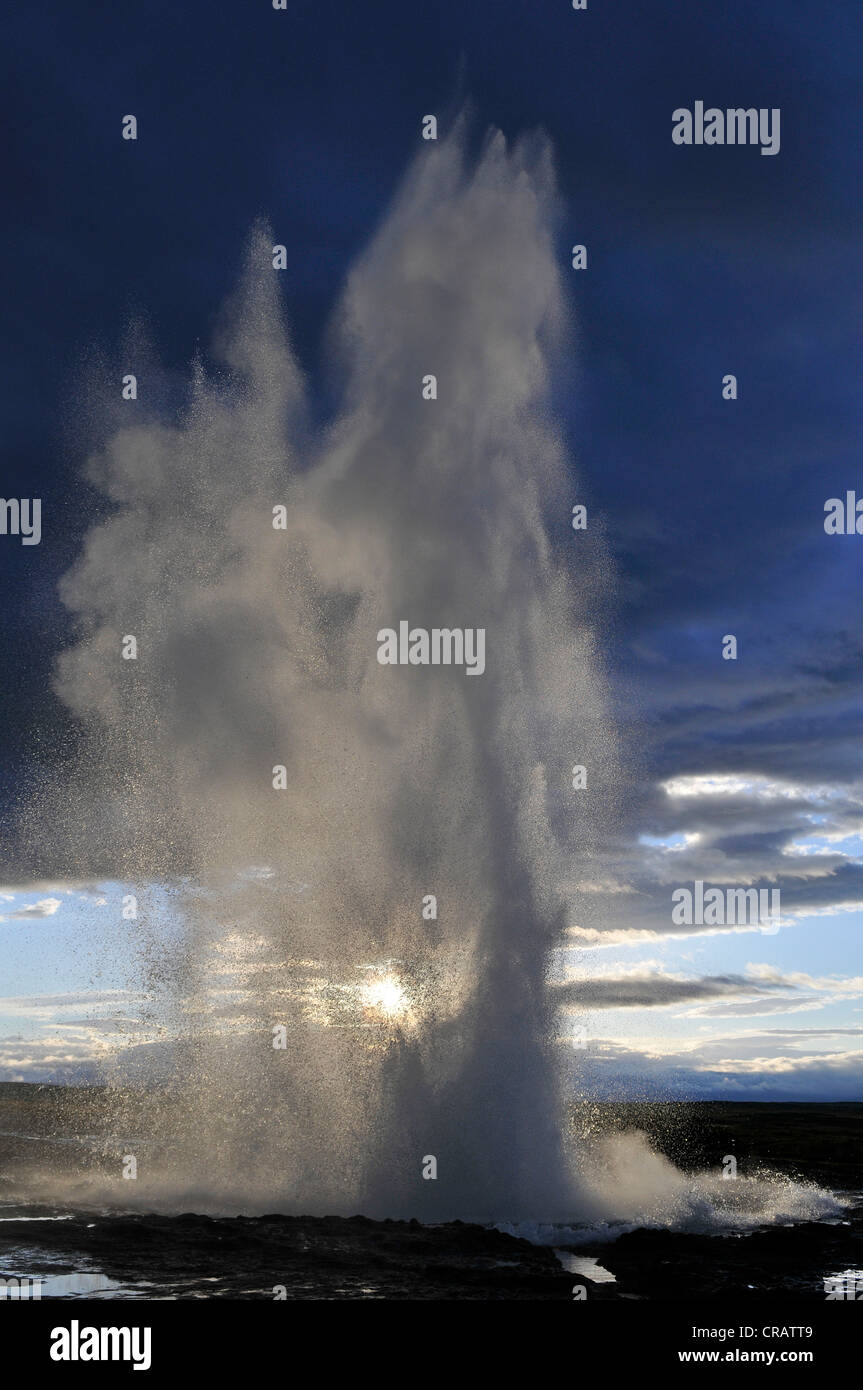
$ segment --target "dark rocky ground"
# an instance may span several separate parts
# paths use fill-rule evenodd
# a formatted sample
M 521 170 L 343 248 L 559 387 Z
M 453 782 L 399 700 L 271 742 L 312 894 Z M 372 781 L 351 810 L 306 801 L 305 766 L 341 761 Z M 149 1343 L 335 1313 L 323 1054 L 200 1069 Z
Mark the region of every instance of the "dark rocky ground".
M 582 1253 L 593 1252 L 615 1276 L 617 1295 L 663 1300 L 732 1298 L 745 1300 L 772 1297 L 825 1300 L 824 1280 L 850 1269 L 863 1272 L 863 1204 L 858 1204 L 843 1224 L 813 1223 L 765 1228 L 744 1236 L 706 1236 L 642 1229 L 620 1236 L 612 1245 L 582 1248 Z M 861 1277 L 858 1293 L 863 1300 L 863 1281 Z
M 615 1282 L 596 1282 L 586 1273 L 565 1273 L 554 1251 L 484 1227 L 456 1222 L 431 1227 L 412 1222 L 274 1215 L 236 1218 L 112 1214 L 68 1206 L 22 1205 L 21 1172 L 42 1168 L 68 1175 L 93 1169 L 102 1152 L 117 1164 L 110 1133 L 116 1099 L 98 1091 L 0 1084 L 0 1274 L 51 1275 L 61 1296 L 173 1298 L 272 1298 L 278 1285 L 289 1299 L 572 1300 L 574 1283 L 584 1285 L 590 1300 L 781 1297 L 824 1301 L 823 1279 L 849 1269 L 863 1270 L 863 1201 L 857 1199 L 838 1219 L 764 1228 L 742 1235 L 701 1235 L 638 1229 L 610 1241 L 580 1243 L 574 1254 L 596 1257 Z M 725 1154 L 734 1153 L 742 1173 L 768 1169 L 846 1192 L 860 1191 L 863 1105 L 579 1104 L 574 1111 L 574 1126 L 590 1140 L 614 1130 L 642 1129 L 656 1148 L 685 1170 L 715 1169 Z M 23 1220 L 54 1215 L 68 1220 Z
M 27 1273 L 40 1273 L 40 1251 L 49 1255 L 43 1270 L 51 1275 L 96 1268 L 128 1291 L 163 1298 L 274 1298 L 280 1285 L 288 1299 L 551 1299 L 571 1297 L 572 1277 L 564 1274 L 553 1252 L 498 1232 L 459 1222 L 428 1228 L 416 1222 L 372 1221 L 365 1218 L 310 1218 L 278 1216 L 211 1219 L 195 1215 L 98 1218 L 91 1230 L 78 1223 L 8 1223 L 0 1240 L 0 1264 L 4 1248 L 24 1242 L 32 1252 Z

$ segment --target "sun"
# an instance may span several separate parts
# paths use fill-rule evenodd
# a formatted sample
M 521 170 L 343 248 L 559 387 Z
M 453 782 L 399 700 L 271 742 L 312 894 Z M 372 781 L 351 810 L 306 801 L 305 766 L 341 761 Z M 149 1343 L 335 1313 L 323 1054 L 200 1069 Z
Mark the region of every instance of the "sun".
M 409 997 L 397 974 L 389 973 L 372 977 L 362 986 L 361 995 L 363 1006 L 385 1019 L 392 1020 L 405 1016 L 409 1009 Z

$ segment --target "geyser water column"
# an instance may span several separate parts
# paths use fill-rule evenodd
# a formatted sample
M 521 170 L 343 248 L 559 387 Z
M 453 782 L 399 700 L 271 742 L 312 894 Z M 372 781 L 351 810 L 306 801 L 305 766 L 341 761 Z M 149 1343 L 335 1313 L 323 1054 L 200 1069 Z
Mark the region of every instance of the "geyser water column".
M 560 888 L 589 857 L 599 832 L 614 758 L 595 646 L 594 613 L 605 579 L 600 547 L 588 531 L 556 555 L 549 531 L 565 532 L 575 487 L 550 412 L 550 367 L 565 329 L 564 293 L 552 236 L 556 201 L 549 148 L 538 136 L 509 148 L 497 132 L 472 161 L 462 131 L 423 148 L 372 244 L 353 269 L 331 334 L 346 385 L 340 416 L 315 439 L 304 422 L 301 377 L 282 327 L 271 234 L 258 227 L 216 348 L 227 371 L 210 378 L 198 367 L 186 411 L 175 424 L 156 418 L 142 377 L 138 401 L 87 470 L 116 508 L 93 528 L 62 595 L 82 624 L 78 643 L 60 657 L 57 690 L 91 732 L 65 815 L 52 819 L 67 859 L 92 866 L 94 833 L 117 879 L 173 884 L 184 927 L 182 947 L 166 954 L 151 921 L 142 923 L 142 951 L 153 950 L 151 982 L 171 1021 L 168 1076 L 184 1102 L 166 1135 L 159 1183 L 183 1204 L 494 1220 L 572 1216 L 573 1180 L 561 1140 L 558 1045 L 546 969 L 570 908 Z M 462 665 L 380 665 L 377 633 L 405 621 L 414 629 L 485 630 L 485 670 L 471 676 Z M 133 1055 L 136 1074 L 166 1075 L 165 1048 Z M 572 764 L 588 767 L 587 789 L 572 790 Z M 137 636 L 137 659 L 122 659 L 122 638 Z

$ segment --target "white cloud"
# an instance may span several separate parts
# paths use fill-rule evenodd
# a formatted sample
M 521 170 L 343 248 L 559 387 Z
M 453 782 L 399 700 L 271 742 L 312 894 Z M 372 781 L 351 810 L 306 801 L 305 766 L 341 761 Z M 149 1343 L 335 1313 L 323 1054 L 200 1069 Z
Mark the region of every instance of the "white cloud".
M 664 1052 L 649 1046 L 628 1048 L 612 1040 L 592 1039 L 587 1049 L 575 1053 L 578 1091 L 588 1091 L 594 1099 L 621 1099 L 667 1098 L 808 1101 L 820 1100 L 827 1096 L 835 1100 L 858 1100 L 863 1088 L 863 1051 L 802 1052 L 795 1044 L 796 1034 L 787 1030 L 775 1041 L 768 1032 L 741 1038 L 724 1038 Z M 808 1039 L 812 1030 L 801 1030 L 800 1040 Z
M 743 774 L 714 774 L 710 775 L 686 775 L 669 779 L 659 784 L 667 795 L 675 798 L 723 796 L 727 797 L 744 796 L 764 801 L 785 800 L 818 801 L 831 801 L 848 794 L 843 790 L 828 786 L 809 786 L 802 784 L 794 784 L 761 776 L 747 776 Z
M 60 898 L 44 898 L 32 904 L 20 908 L 8 914 L 9 918 L 15 919 L 44 918 L 54 915 L 63 904 Z

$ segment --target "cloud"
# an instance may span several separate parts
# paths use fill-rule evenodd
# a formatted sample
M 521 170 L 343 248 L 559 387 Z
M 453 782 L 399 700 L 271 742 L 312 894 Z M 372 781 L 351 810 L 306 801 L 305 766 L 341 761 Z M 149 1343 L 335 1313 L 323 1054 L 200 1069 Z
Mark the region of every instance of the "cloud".
M 789 995 L 781 995 L 773 998 L 744 999 L 734 1003 L 707 1005 L 688 1010 L 684 1016 L 691 1018 L 741 1018 L 815 1011 L 824 1007 L 828 1001 L 820 998 L 795 998 Z
M 813 977 L 803 972 L 782 973 L 768 964 L 750 964 L 744 973 L 689 978 L 651 967 L 650 961 L 615 975 L 594 973 L 570 978 L 555 986 L 555 1000 L 559 1007 L 569 1011 L 649 1008 L 667 1008 L 683 1004 L 695 1004 L 683 1017 L 742 1017 L 818 1010 L 830 1004 L 863 997 L 863 977 Z
M 785 1034 L 784 1046 L 769 1033 L 748 1038 L 730 1038 L 662 1054 L 601 1039 L 592 1040 L 587 1048 L 575 1053 L 573 1078 L 577 1093 L 608 1100 L 645 1099 L 689 1099 L 755 1101 L 789 1101 L 858 1100 L 863 1092 L 863 1052 L 806 1053 L 794 1046 L 794 1034 Z M 805 1029 L 799 1036 L 804 1040 L 811 1035 Z
M 756 982 L 744 976 L 731 974 L 689 979 L 660 972 L 647 971 L 640 967 L 618 978 L 586 977 L 567 981 L 555 987 L 555 998 L 559 1006 L 570 1010 L 589 1009 L 646 1008 L 664 1007 L 700 999 L 729 996 L 761 995 L 782 987 L 779 981 Z
M 26 1039 L 15 1037 L 0 1038 L 0 1079 L 7 1082 L 27 1082 L 84 1083 L 98 1078 L 99 1050 L 90 1039 L 77 1038 L 73 1036 Z
M 763 1029 L 763 1036 L 789 1039 L 849 1036 L 863 1036 L 863 1028 L 838 1026 L 821 1029 L 796 1029 L 791 1032 L 779 1029 Z
M 24 996 L 12 996 L 0 997 L 0 1015 L 53 1015 L 64 1009 L 91 1006 L 95 1008 L 106 1007 L 119 1003 L 129 1006 L 132 1001 L 143 1001 L 150 996 L 123 989 L 97 991 L 91 990 Z
M 44 898 L 33 904 L 24 906 L 6 914 L 11 919 L 45 918 L 54 915 L 62 905 L 61 900 L 56 898 Z
M 105 1068 L 117 1063 L 131 1050 L 126 1041 L 134 1037 L 146 1041 L 162 1036 L 163 1029 L 152 1022 L 149 1015 L 153 996 L 143 992 L 121 989 L 87 990 L 0 997 L 0 1016 L 27 1024 L 27 1034 L 0 1034 L 0 1079 L 7 1081 L 89 1082 L 103 1078 Z M 135 1016 L 146 1009 L 146 1017 Z
M 837 976 L 815 977 L 802 971 L 781 972 L 772 965 L 752 963 L 747 966 L 747 974 L 757 980 L 768 983 L 777 983 L 794 987 L 820 991 L 827 991 L 834 997 L 845 995 L 858 998 L 863 992 L 863 976 Z
M 814 977 L 804 972 L 780 972 L 770 965 L 749 965 L 745 976 L 756 988 L 749 993 L 761 994 L 760 985 L 786 992 L 767 1000 L 750 999 L 739 1002 L 698 1006 L 687 1012 L 687 1017 L 742 1017 L 780 1013 L 810 1012 L 863 997 L 863 977 Z

